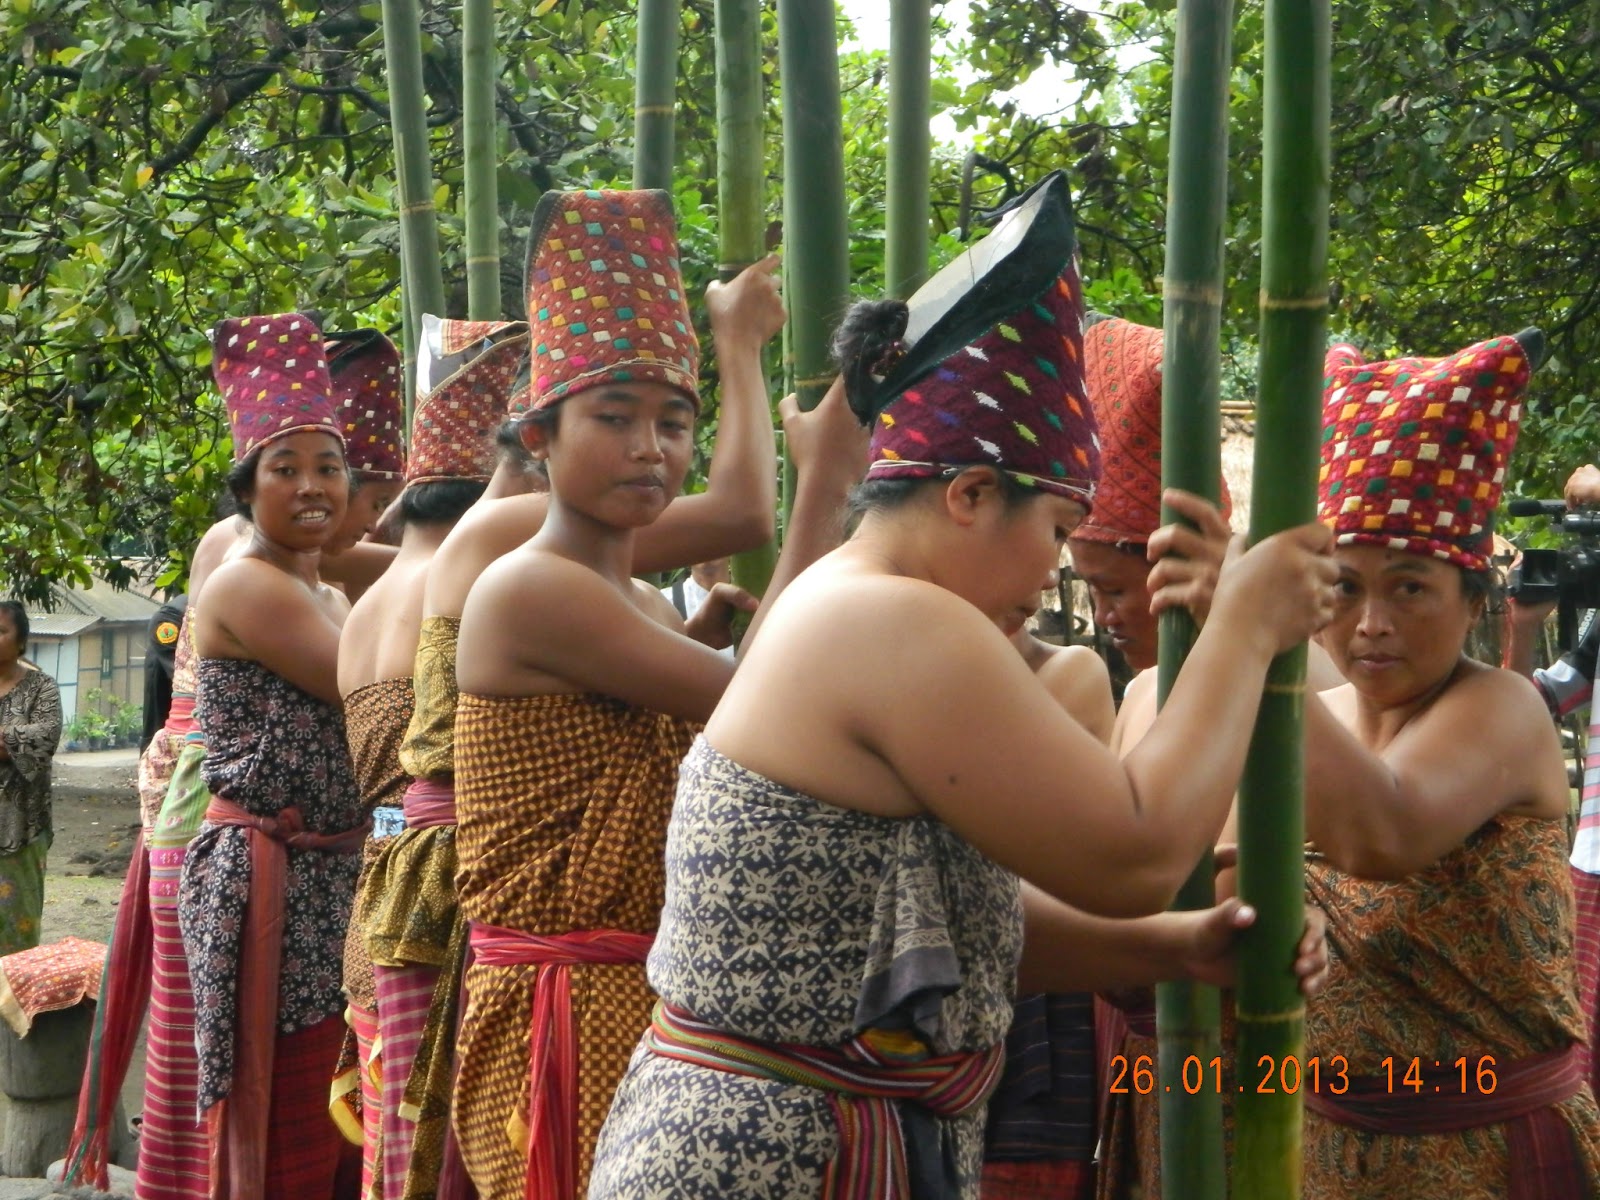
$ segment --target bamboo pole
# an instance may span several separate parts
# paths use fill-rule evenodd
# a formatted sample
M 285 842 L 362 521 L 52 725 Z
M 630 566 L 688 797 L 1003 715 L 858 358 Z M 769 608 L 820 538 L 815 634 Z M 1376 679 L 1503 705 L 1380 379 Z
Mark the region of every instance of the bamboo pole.
M 844 177 L 842 123 L 834 0 L 777 0 L 784 151 L 784 273 L 789 322 L 786 354 L 800 408 L 810 410 L 820 402 L 834 376 L 830 345 L 831 335 L 847 304 L 849 292 L 849 258 Z
M 468 318 L 475 320 L 496 320 L 502 316 L 497 180 L 495 84 L 497 69 L 494 36 L 494 0 L 463 0 L 463 130 Z
M 419 0 L 382 0 L 383 31 L 400 213 L 402 302 L 406 311 L 402 326 L 412 334 L 404 344 L 405 380 L 405 409 L 408 422 L 414 399 L 415 337 L 420 335 L 422 313 L 443 313 L 444 297 L 424 98 Z
M 714 32 L 717 99 L 717 126 L 719 274 L 725 283 L 765 255 L 764 173 L 764 94 L 762 81 L 760 0 L 714 0 Z M 776 543 L 770 542 L 765 546 L 732 556 L 731 569 L 733 583 L 759 596 L 765 593 L 776 565 Z
M 1165 267 L 1162 414 L 1162 483 L 1218 500 L 1220 496 L 1220 328 L 1224 270 L 1223 232 L 1227 197 L 1227 160 L 1232 0 L 1180 0 L 1177 17 L 1169 161 L 1168 226 Z M 1221 1054 L 1219 990 L 1198 983 L 1172 982 L 1157 987 L 1158 1085 L 1163 1200 L 1220 1200 L 1227 1195 L 1221 1097 L 1213 1087 L 1192 1092 L 1185 1084 L 1185 1063 L 1194 1060 L 1204 1081 L 1208 1065 Z M 1187 611 L 1168 611 L 1161 616 L 1158 668 L 1158 702 L 1163 704 L 1194 641 L 1195 626 Z M 1207 851 L 1175 899 L 1174 909 L 1208 908 L 1215 902 L 1212 857 Z M 1162 521 L 1177 519 L 1166 509 Z
M 638 3 L 635 108 L 635 151 L 633 185 L 637 189 L 656 188 L 671 192 L 673 176 L 678 37 L 681 15 L 680 0 L 642 0 Z
M 1329 212 L 1330 0 L 1267 0 L 1265 19 L 1263 223 L 1259 389 L 1250 532 L 1252 541 L 1314 519 L 1327 310 L 1327 256 Z M 1303 646 L 1273 661 L 1240 791 L 1240 895 L 1259 912 L 1256 924 L 1242 938 L 1238 993 L 1237 1063 L 1253 1080 L 1238 1097 L 1233 1193 L 1237 1200 L 1285 1200 L 1301 1195 L 1302 1092 L 1311 1082 L 1285 1078 L 1304 1068 L 1304 1004 L 1291 966 L 1302 928 L 1304 879 L 1303 728 L 1306 652 Z M 1276 1069 L 1273 1092 L 1256 1088 L 1265 1060 Z
M 930 77 L 932 16 L 930 0 L 890 0 L 889 105 L 886 205 L 886 275 L 889 295 L 907 299 L 928 277 L 931 135 L 931 84 Z

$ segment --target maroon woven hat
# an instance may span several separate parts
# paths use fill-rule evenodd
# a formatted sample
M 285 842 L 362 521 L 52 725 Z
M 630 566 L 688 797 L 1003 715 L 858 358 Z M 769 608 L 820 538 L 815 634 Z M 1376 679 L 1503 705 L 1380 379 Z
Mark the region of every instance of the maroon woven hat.
M 399 480 L 405 475 L 406 455 L 402 439 L 404 417 L 401 401 L 401 359 L 393 343 L 376 328 L 327 335 L 324 347 L 346 444 L 348 466 L 368 476 L 384 480 Z
M 527 262 L 526 289 L 531 342 L 531 408 L 544 408 L 582 390 L 613 382 L 658 382 L 677 389 L 698 406 L 698 344 L 683 291 L 671 197 L 661 190 L 619 191 L 546 192 L 536 206 Z
M 512 387 L 527 350 L 527 328 L 524 322 L 471 322 L 447 320 L 425 315 L 417 368 L 420 396 L 413 417 L 407 479 L 408 485 L 451 479 L 489 479 L 496 466 L 495 430 L 507 408 Z
M 337 418 L 321 331 L 311 319 L 298 312 L 224 319 L 213 331 L 213 376 L 224 400 L 232 435 L 235 461 L 241 461 L 270 441 L 300 431 L 330 432 L 343 443 L 341 424 Z
M 1064 177 L 1057 171 L 1031 189 L 1009 209 L 989 236 L 943 269 L 908 301 L 903 354 L 888 366 L 866 403 L 874 413 L 868 478 L 928 478 L 976 465 L 992 465 L 1027 483 L 1090 505 L 1100 473 L 1100 450 L 1094 414 L 1084 387 L 1081 289 L 1074 259 L 1075 240 L 1069 194 Z

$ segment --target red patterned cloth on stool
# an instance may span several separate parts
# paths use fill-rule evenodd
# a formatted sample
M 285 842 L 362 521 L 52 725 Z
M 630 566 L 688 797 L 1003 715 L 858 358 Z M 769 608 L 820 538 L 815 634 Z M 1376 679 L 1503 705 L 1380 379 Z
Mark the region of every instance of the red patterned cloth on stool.
M 1318 516 L 1335 531 L 1338 545 L 1368 544 L 1437 557 L 1472 571 L 1487 570 L 1492 547 L 1491 516 L 1500 499 L 1507 464 L 1516 442 L 1523 397 L 1531 372 L 1529 355 L 1513 336 L 1483 341 L 1445 358 L 1365 363 L 1357 348 L 1342 343 L 1328 350 L 1324 378 L 1324 423 Z
M 107 948 L 105 944 L 69 936 L 55 943 L 39 946 L 0 958 L 0 1015 L 19 1037 L 27 1036 L 34 1019 L 42 1013 L 70 1008 L 85 1000 L 99 997 Z
M 699 347 L 683 290 L 675 223 L 669 195 L 663 191 L 590 191 L 546 192 L 536 206 L 527 262 L 526 287 L 531 343 L 531 408 L 546 408 L 577 392 L 608 383 L 660 383 L 677 389 L 698 405 L 697 379 Z
M 933 478 L 976 465 L 997 466 L 1019 481 L 1090 505 L 1100 472 L 1100 444 L 1084 381 L 1081 289 L 1075 259 L 1076 245 L 1069 191 L 1063 176 L 1055 172 L 1017 200 L 988 237 L 939 272 L 907 301 L 900 341 L 870 375 L 856 374 L 851 382 L 853 405 L 873 417 L 868 478 Z
M 487 480 L 494 472 L 497 454 L 493 433 L 510 406 L 511 390 L 528 348 L 527 326 L 522 322 L 453 321 L 424 314 L 417 370 L 419 397 L 412 421 L 411 450 L 406 479 L 407 485 L 451 479 Z
M 341 421 L 337 419 L 321 331 L 309 317 L 296 313 L 225 319 L 213 331 L 213 376 L 224 400 L 230 423 L 236 462 L 244 459 L 269 441 L 301 431 L 328 432 L 343 440 Z
M 1096 415 L 1102 447 L 1101 474 L 1092 514 L 1072 532 L 1075 540 L 1120 545 L 1146 543 L 1161 525 L 1161 434 L 1163 331 L 1111 316 L 1087 321 L 1084 339 L 1087 390 Z M 1225 480 L 1220 480 L 1221 510 L 1226 518 L 1231 512 L 1231 500 Z
M 331 381 L 346 444 L 349 467 L 373 479 L 400 480 L 406 472 L 406 452 L 402 439 L 404 419 L 401 397 L 401 359 L 393 343 L 377 329 L 364 329 L 346 333 L 328 333 L 325 342 Z

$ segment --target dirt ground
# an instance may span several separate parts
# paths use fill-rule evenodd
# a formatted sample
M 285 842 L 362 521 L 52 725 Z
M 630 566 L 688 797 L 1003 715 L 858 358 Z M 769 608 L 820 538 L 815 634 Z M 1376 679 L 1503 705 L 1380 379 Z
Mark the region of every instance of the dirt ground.
M 41 940 L 51 942 L 69 935 L 109 944 L 111 938 L 128 863 L 140 827 L 136 786 L 138 753 L 134 749 L 58 754 L 53 767 L 54 839 L 48 858 Z M 142 1033 L 121 1095 L 128 1115 L 138 1114 L 142 1106 L 145 1059 L 144 1038 Z

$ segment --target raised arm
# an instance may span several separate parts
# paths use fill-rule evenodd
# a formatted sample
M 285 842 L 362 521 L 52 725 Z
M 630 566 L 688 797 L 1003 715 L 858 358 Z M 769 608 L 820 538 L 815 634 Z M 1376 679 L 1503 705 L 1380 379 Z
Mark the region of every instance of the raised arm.
M 761 352 L 783 325 L 784 313 L 776 282 L 777 258 L 771 256 L 747 268 L 729 284 L 712 283 L 706 296 L 722 386 L 717 430 L 704 492 L 676 498 L 652 525 L 639 531 L 636 541 L 635 572 L 649 572 L 704 562 L 763 545 L 773 538 L 777 500 L 776 442 Z

